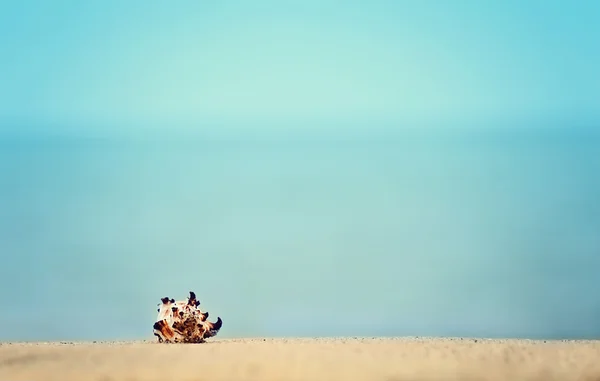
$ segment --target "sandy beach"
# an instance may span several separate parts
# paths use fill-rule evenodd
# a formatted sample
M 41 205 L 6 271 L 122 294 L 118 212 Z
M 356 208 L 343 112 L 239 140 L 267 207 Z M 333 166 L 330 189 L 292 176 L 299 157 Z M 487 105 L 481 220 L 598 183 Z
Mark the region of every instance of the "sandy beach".
M 152 341 L 75 343 L 69 342 L 45 343 L 0 343 L 0 381 L 84 380 L 162 380 L 228 380 L 382 380 L 386 381 L 453 380 L 538 380 L 542 381 L 565 380 L 600 381 L 600 341 L 539 341 L 517 340 L 407 338 L 263 339 L 215 339 L 203 344 L 159 344 Z

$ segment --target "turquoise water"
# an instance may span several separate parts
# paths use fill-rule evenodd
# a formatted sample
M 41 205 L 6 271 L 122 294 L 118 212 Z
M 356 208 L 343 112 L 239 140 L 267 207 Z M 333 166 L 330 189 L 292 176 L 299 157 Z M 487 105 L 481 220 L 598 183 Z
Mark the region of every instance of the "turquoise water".
M 0 340 L 152 339 L 151 328 L 160 296 L 183 298 L 193 289 L 213 319 L 223 317 L 222 337 L 246 336 L 435 335 L 547 337 L 600 337 L 600 276 L 600 134 L 587 131 L 549 130 L 373 135 L 343 139 L 315 134 L 301 138 L 169 139 L 2 138 L 0 148 L 0 286 L 6 303 L 0 318 Z

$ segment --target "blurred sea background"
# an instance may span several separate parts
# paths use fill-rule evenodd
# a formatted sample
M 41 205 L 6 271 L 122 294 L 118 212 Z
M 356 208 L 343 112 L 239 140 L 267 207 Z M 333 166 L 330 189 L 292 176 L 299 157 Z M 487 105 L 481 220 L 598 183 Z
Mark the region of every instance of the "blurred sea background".
M 219 337 L 296 336 L 459 336 L 546 338 L 600 338 L 600 91 L 598 40 L 598 2 L 388 2 L 180 2 L 43 2 L 31 0 L 3 5 L 0 17 L 0 283 L 4 304 L 0 319 L 0 340 L 64 340 L 153 339 L 151 329 L 161 297 L 185 298 L 193 289 L 213 322 L 219 315 L 224 321 Z

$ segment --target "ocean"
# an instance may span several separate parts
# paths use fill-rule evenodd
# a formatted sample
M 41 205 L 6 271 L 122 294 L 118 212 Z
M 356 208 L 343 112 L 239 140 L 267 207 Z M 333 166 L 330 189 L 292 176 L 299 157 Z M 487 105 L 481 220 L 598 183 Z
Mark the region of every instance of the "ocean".
M 0 141 L 0 285 L 5 303 L 0 319 L 0 340 L 67 340 L 150 339 L 160 297 L 185 298 L 193 289 L 213 322 L 219 315 L 224 321 L 219 337 L 380 336 L 472 336 L 542 338 L 600 338 L 600 276 L 600 133 L 565 128 L 431 133 L 356 134 L 350 137 L 312 132 L 301 137 L 263 136 L 166 138 L 2 137 Z

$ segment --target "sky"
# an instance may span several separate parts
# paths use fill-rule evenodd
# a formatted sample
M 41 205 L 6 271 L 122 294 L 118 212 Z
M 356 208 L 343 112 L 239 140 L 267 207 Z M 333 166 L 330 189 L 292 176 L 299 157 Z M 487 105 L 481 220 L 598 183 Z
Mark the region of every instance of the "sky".
M 599 289 L 600 243 L 600 96 L 599 3 L 595 1 L 252 1 L 24 1 L 0 2 L 0 290 L 10 298 L 10 312 L 0 315 L 0 340 L 61 340 L 154 339 L 151 329 L 161 297 L 183 298 L 195 290 L 204 310 L 224 321 L 220 337 L 301 336 L 468 336 L 550 338 L 600 338 L 600 302 L 593 292 Z
M 600 51 L 596 48 L 600 33 L 595 17 L 600 11 L 597 1 L 486 1 L 464 0 L 451 2 L 433 1 L 180 1 L 175 4 L 159 1 L 23 1 L 3 1 L 0 14 L 0 118 L 2 130 L 67 131 L 73 133 L 150 133 L 155 130 L 192 132 L 247 128 L 251 131 L 342 128 L 350 122 L 371 128 L 373 124 L 411 127 L 422 124 L 483 124 L 501 120 L 576 120 L 588 124 L 598 119 L 600 81 L 596 68 L 600 66 Z

